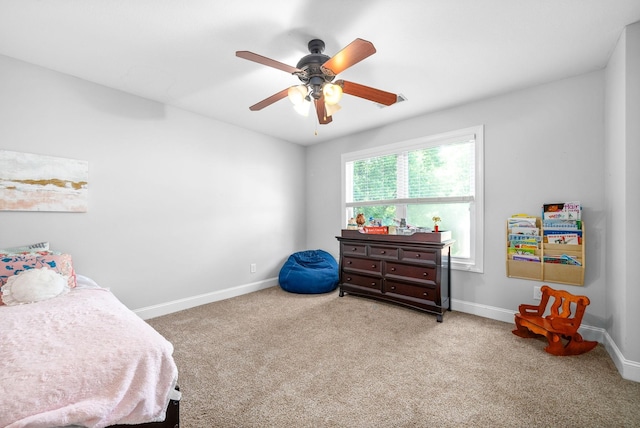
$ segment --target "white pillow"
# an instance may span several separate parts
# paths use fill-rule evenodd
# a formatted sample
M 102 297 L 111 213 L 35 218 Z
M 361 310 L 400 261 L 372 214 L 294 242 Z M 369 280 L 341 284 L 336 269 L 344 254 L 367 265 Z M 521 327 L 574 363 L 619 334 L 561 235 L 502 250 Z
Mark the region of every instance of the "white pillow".
M 69 292 L 68 282 L 68 278 L 51 269 L 43 267 L 38 269 L 29 269 L 24 271 L 17 275 L 8 278 L 7 283 L 2 288 L 2 301 L 7 305 L 16 305 L 36 302 L 49 299 Z

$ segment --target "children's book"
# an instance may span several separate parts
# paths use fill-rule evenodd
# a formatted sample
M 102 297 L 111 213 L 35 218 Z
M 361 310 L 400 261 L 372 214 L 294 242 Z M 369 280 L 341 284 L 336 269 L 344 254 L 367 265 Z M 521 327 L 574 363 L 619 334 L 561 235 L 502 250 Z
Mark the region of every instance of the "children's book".
M 367 234 L 388 234 L 388 227 L 386 226 L 364 226 L 363 228 L 363 232 Z
M 543 205 L 543 220 L 581 220 L 581 213 L 582 209 L 580 202 L 574 201 L 575 202 L 552 203 Z
M 545 235 L 548 244 L 559 244 L 580 245 L 580 240 L 578 234 L 574 233 L 565 233 L 563 234 L 557 234 Z
M 531 255 L 535 255 L 535 252 L 537 248 L 527 248 L 521 247 L 517 248 L 515 247 L 511 247 L 509 248 L 508 249 L 508 254 L 519 255 L 527 254 Z
M 573 220 L 551 219 L 544 219 L 543 222 L 543 227 L 545 230 L 580 230 L 582 225 L 580 220 Z
M 563 209 L 567 214 L 567 219 L 577 221 L 581 219 L 582 208 L 580 202 L 565 202 Z
M 535 236 L 539 235 L 539 228 L 535 227 L 529 227 L 515 226 L 511 228 L 510 232 L 511 234 L 530 235 Z
M 512 256 L 512 260 L 522 261 L 535 262 L 540 262 L 540 256 L 528 255 L 522 254 L 524 255 L 514 255 Z
M 545 255 L 543 261 L 545 263 L 562 264 L 578 266 L 582 266 L 582 263 L 575 257 L 569 256 L 565 254 L 560 255 L 548 255 L 550 256 Z
M 513 243 L 524 243 L 537 244 L 537 243 L 542 241 L 542 237 L 538 235 L 529 235 L 513 234 L 509 234 L 507 239 Z
M 582 237 L 582 230 L 578 230 L 564 229 L 552 230 L 546 229 L 545 228 L 544 233 L 545 236 L 550 235 L 558 235 L 571 234 L 575 234 L 579 236 L 580 237 Z
M 525 217 L 515 216 L 508 219 L 508 228 L 519 227 L 529 227 L 536 228 L 536 217 Z
M 510 248 L 522 248 L 537 249 L 539 248 L 537 244 L 525 242 L 524 243 L 516 242 L 512 244 Z

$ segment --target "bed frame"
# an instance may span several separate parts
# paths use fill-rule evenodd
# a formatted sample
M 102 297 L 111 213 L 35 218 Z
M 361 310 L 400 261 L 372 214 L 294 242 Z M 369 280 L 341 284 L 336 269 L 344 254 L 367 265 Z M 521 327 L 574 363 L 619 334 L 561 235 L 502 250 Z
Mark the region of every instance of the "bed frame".
M 170 401 L 167 407 L 166 416 L 165 420 L 161 422 L 152 422 L 134 425 L 112 425 L 107 428 L 175 428 L 179 428 L 180 425 L 179 420 L 179 408 L 180 400 L 170 400 Z M 176 391 L 181 389 L 177 386 L 176 386 Z

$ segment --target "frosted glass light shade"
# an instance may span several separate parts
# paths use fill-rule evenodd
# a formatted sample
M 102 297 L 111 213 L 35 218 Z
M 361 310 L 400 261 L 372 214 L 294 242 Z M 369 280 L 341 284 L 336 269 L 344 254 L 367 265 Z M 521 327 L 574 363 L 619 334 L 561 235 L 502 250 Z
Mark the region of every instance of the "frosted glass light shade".
M 342 96 L 343 91 L 341 86 L 329 83 L 326 83 L 323 88 L 323 93 L 326 105 L 333 105 L 337 104 L 340 100 Z
M 305 100 L 305 98 L 308 94 L 308 88 L 304 85 L 296 85 L 298 86 L 293 86 L 288 89 L 288 97 L 293 104 L 296 105 L 302 104 Z
M 331 104 L 325 103 L 325 108 L 326 114 L 327 116 L 331 116 L 342 108 L 341 107 L 339 104 Z
M 299 104 L 295 104 L 294 106 L 294 110 L 299 114 L 305 117 L 307 117 L 309 113 L 311 102 L 305 99 L 303 99 Z

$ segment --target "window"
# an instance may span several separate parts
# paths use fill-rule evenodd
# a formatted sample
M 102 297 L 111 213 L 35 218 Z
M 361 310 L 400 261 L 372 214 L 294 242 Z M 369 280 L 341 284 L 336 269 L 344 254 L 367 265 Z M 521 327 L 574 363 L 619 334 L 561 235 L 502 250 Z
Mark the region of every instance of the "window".
M 345 211 L 344 224 L 359 213 L 363 213 L 366 219 L 380 219 L 383 225 L 398 225 L 402 218 L 411 226 L 432 228 L 434 215 L 441 218 L 441 230 L 451 230 L 455 242 L 452 248 L 452 268 L 477 272 L 483 272 L 483 126 L 474 127 L 342 155 L 343 204 Z

